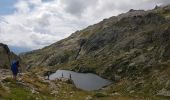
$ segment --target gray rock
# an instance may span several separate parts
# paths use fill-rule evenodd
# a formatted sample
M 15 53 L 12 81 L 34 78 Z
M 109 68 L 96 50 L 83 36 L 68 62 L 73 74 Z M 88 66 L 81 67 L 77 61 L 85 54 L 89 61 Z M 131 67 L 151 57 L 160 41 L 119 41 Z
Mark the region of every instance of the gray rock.
M 170 91 L 169 91 L 164 88 L 158 92 L 157 95 L 160 96 L 165 96 L 170 97 Z
M 121 78 L 122 77 L 118 75 L 114 75 L 114 79 L 115 81 L 119 81 Z
M 117 92 L 114 93 L 112 93 L 111 96 L 119 96 L 121 94 Z
M 84 99 L 87 100 L 92 100 L 93 99 L 92 96 L 88 96 Z
M 129 92 L 131 94 L 135 92 L 136 91 L 132 90 Z

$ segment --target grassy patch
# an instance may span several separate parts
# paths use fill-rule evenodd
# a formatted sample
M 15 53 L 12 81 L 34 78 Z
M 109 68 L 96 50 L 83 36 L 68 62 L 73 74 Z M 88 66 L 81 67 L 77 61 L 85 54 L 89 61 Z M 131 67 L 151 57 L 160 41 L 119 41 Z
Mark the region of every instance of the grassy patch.
M 98 92 L 94 94 L 94 97 L 101 98 L 102 97 L 106 97 L 108 95 L 106 93 Z
M 18 83 L 10 78 L 6 78 L 8 79 L 3 80 L 3 82 L 5 85 L 5 86 L 9 88 L 9 93 L 5 92 L 7 93 L 3 92 L 0 92 L 1 98 L 3 98 L 3 100 L 34 100 L 36 99 L 45 100 L 49 99 L 48 100 L 52 99 L 52 96 L 48 95 L 45 95 L 41 93 L 37 94 L 32 93 L 29 89 L 21 84 Z

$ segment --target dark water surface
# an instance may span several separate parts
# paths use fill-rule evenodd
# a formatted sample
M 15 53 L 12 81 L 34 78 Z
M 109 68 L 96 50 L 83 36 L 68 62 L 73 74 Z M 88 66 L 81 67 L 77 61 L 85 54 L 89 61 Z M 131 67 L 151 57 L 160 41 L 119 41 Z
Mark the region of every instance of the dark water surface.
M 65 78 L 70 78 L 71 75 L 71 78 L 73 81 L 76 87 L 81 89 L 89 91 L 101 89 L 103 87 L 108 85 L 112 83 L 110 80 L 104 79 L 95 74 L 87 73 L 77 73 L 72 71 L 62 70 L 57 70 L 56 72 L 51 75 L 50 76 L 50 80 L 55 80 L 57 78 L 61 78 L 63 76 Z

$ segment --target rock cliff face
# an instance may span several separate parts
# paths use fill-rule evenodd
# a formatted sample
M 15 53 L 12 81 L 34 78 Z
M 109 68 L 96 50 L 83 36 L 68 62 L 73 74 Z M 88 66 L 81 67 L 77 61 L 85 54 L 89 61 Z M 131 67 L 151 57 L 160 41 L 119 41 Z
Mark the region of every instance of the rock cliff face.
M 0 43 L 0 68 L 9 69 L 10 67 L 10 63 L 14 60 L 20 60 L 20 59 L 17 55 L 12 52 L 11 53 L 7 45 Z
M 156 8 L 150 11 L 138 10 L 130 10 L 129 12 L 112 17 L 92 26 L 90 26 L 83 30 L 75 32 L 69 37 L 53 44 L 42 49 L 29 52 L 22 55 L 21 54 L 21 58 L 28 64 L 33 67 L 38 66 L 51 66 L 54 68 L 70 69 L 75 71 L 84 72 L 93 72 L 105 77 L 109 78 L 113 80 L 117 79 L 116 77 L 122 78 L 125 77 L 130 77 L 130 78 L 150 73 L 153 70 L 159 69 L 159 66 L 170 66 L 170 6 L 165 7 Z

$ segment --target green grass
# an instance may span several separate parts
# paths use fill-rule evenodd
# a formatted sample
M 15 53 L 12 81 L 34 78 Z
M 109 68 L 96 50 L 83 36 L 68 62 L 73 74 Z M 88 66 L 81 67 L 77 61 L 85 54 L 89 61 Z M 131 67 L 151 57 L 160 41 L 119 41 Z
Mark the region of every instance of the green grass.
M 170 13 L 167 13 L 163 15 L 167 18 L 170 18 Z
M 7 91 L 4 92 L 2 85 L 0 83 L 0 99 L 3 98 L 3 100 L 37 100 L 35 99 L 42 100 L 76 100 L 83 100 L 87 97 L 85 96 L 91 95 L 91 93 L 77 89 L 73 85 L 66 82 L 56 81 L 58 82 L 53 81 L 51 81 L 55 83 L 57 87 L 55 90 L 59 92 L 55 95 L 56 94 L 51 94 L 51 91 L 55 89 L 50 89 L 50 84 L 45 83 L 35 77 L 32 77 L 25 75 L 23 80 L 28 84 L 30 84 L 33 86 L 31 87 L 39 88 L 35 90 L 39 92 L 40 93 L 32 93 L 30 87 L 28 86 L 26 86 L 13 80 L 11 79 L 13 78 L 8 78 L 2 81 L 4 85 L 10 89 L 7 93 Z M 45 86 L 48 85 L 48 87 Z M 34 81 L 35 80 L 37 81 Z
M 54 97 L 52 95 L 41 93 L 37 94 L 33 94 L 31 91 L 31 90 L 19 83 L 18 83 L 10 78 L 6 78 L 8 79 L 3 80 L 3 82 L 5 85 L 5 86 L 9 88 L 8 92 L 0 92 L 0 94 L 3 99 L 4 100 L 35 100 L 36 98 L 42 100 L 50 100 Z

